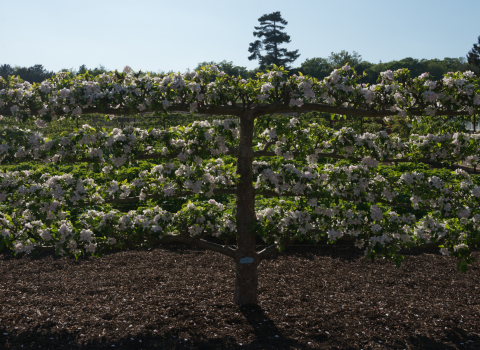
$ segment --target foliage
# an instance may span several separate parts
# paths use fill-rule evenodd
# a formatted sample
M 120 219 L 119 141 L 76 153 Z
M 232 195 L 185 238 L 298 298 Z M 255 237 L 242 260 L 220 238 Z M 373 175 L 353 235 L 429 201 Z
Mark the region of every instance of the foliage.
M 72 73 L 76 75 L 81 75 L 87 73 L 87 70 L 91 76 L 97 76 L 108 72 L 108 71 L 103 65 L 99 65 L 99 67 L 91 69 L 88 69 L 85 64 L 84 64 L 79 67 L 78 71 Z
M 37 64 L 33 66 L 29 67 L 21 67 L 17 66 L 13 67 L 8 64 L 0 65 L 0 76 L 6 79 L 11 75 L 18 76 L 23 80 L 28 81 L 32 83 L 38 83 L 50 78 L 54 75 L 54 72 L 50 72 L 45 69 L 42 64 Z
M 365 72 L 368 76 L 363 80 L 367 83 L 372 84 L 376 82 L 379 76 L 382 71 L 390 70 L 394 71 L 401 68 L 407 68 L 411 72 L 412 76 L 418 76 L 425 72 L 429 72 L 430 76 L 432 80 L 439 80 L 446 74 L 450 72 L 464 71 L 468 69 L 465 59 L 463 57 L 459 58 L 444 58 L 443 60 L 435 59 L 428 60 L 426 59 L 420 59 L 407 58 L 397 61 L 393 61 L 369 66 L 362 67 L 361 72 Z
M 288 23 L 285 19 L 282 18 L 281 13 L 277 11 L 269 14 L 266 14 L 259 18 L 260 26 L 254 28 L 257 30 L 253 32 L 253 36 L 264 39 L 250 43 L 248 51 L 252 54 L 247 58 L 250 60 L 259 60 L 260 68 L 261 70 L 274 65 L 279 66 L 284 66 L 288 68 L 289 64 L 294 62 L 300 55 L 297 50 L 289 51 L 287 49 L 278 47 L 282 44 L 291 42 L 290 36 L 283 32 L 282 31 Z M 266 51 L 265 55 L 260 54 L 262 50 Z
M 337 69 L 348 64 L 349 65 L 355 68 L 356 67 L 362 63 L 362 60 L 361 55 L 354 51 L 353 51 L 351 55 L 348 51 L 343 50 L 339 53 L 336 53 L 332 52 L 328 59 L 329 64 L 332 69 Z
M 340 224 L 342 218 L 381 210 L 371 203 L 386 201 L 382 206 L 398 206 L 408 225 L 413 223 L 412 213 L 420 219 L 437 220 L 457 210 L 463 216 L 466 209 L 476 207 L 480 193 L 479 181 L 464 172 L 426 171 L 418 167 L 379 167 L 374 159 L 394 158 L 399 151 L 413 160 L 426 159 L 433 153 L 438 161 L 474 160 L 479 148 L 479 140 L 466 134 L 454 137 L 412 138 L 407 144 L 384 133 L 357 135 L 347 128 L 336 131 L 313 124 L 306 129 L 294 119 L 282 117 L 260 119 L 256 125 L 261 131 L 254 151 L 261 152 L 268 143 L 276 142 L 275 158 L 254 162 L 255 186 L 260 196 L 257 208 L 257 234 L 267 242 L 280 241 L 281 236 L 294 234 L 298 240 L 335 240 L 347 234 L 359 238 L 358 244 L 378 235 L 371 225 L 382 225 L 382 230 L 406 233 L 397 243 L 414 243 L 407 230 L 388 226 L 396 212 L 389 212 L 389 219 L 376 219 L 376 224 L 364 225 L 363 221 Z M 228 191 L 235 182 L 235 158 L 208 158 L 217 153 L 219 135 L 227 141 L 228 150 L 235 148 L 238 141 L 237 123 L 231 119 L 212 123 L 195 122 L 186 128 L 172 128 L 167 132 L 153 129 L 148 132 L 130 127 L 123 130 L 115 129 L 111 133 L 99 132 L 86 125 L 68 138 L 74 142 L 59 148 L 66 138 L 35 140 L 28 131 L 4 129 L 3 139 L 15 141 L 27 153 L 16 156 L 29 159 L 28 154 L 35 155 L 35 147 L 48 154 L 77 154 L 77 162 L 82 163 L 81 158 L 90 156 L 90 166 L 10 166 L 2 176 L 7 189 L 1 200 L 7 203 L 26 203 L 4 207 L 4 228 L 15 224 L 6 217 L 28 218 L 34 216 L 38 227 L 26 232 L 27 243 L 42 239 L 50 241 L 55 224 L 68 226 L 65 230 L 82 240 L 86 226 L 98 242 L 128 241 L 119 225 L 124 221 L 142 223 L 144 206 L 138 211 L 115 210 L 110 206 L 131 201 L 147 201 L 147 208 L 159 203 L 148 200 L 182 197 L 190 190 L 199 195 L 198 199 L 211 197 L 216 191 Z M 185 229 L 221 236 L 225 239 L 233 237 L 235 218 L 231 199 L 225 198 L 220 201 L 210 201 L 206 207 L 204 201 L 182 202 L 187 211 L 172 207 L 166 212 L 156 209 L 151 213 L 166 218 L 160 227 L 151 217 L 148 226 L 131 227 L 133 237 L 149 235 L 159 238 L 155 233 L 180 233 Z M 112 135 L 119 141 L 110 151 L 113 156 L 129 144 L 132 164 L 127 169 L 104 153 L 99 160 L 92 150 L 109 149 L 101 146 L 103 138 L 107 143 Z M 157 165 L 142 161 L 137 167 L 132 167 L 136 156 L 142 158 L 142 151 L 150 146 L 163 151 Z M 85 226 L 94 213 L 88 207 L 106 205 L 102 212 L 112 220 L 107 223 L 117 229 L 104 231 L 106 222 L 95 220 Z M 318 158 L 330 155 L 346 159 L 334 166 L 317 164 Z M 452 247 L 462 243 L 462 237 L 459 232 L 449 230 Z M 63 220 L 54 222 L 55 218 L 75 217 L 85 218 L 70 227 Z M 458 140 L 464 146 L 457 158 L 452 159 L 450 149 L 456 149 Z M 376 182 L 370 189 L 362 187 L 364 176 Z M 449 184 L 451 200 L 447 200 L 442 191 L 444 182 Z M 195 219 L 215 215 L 218 219 L 195 224 Z M 75 254 L 79 253 L 73 236 L 67 248 Z M 434 200 L 440 203 L 441 212 L 428 210 Z M 54 161 L 58 164 L 68 164 L 72 159 L 65 156 Z M 16 240 L 17 253 L 30 247 Z M 287 200 L 268 197 L 280 190 Z M 361 158 L 364 166 L 357 167 L 349 161 Z M 224 215 L 222 220 L 210 210 L 219 210 Z M 9 235 L 4 235 L 8 246 L 14 245 Z M 476 229 L 478 219 L 475 215 L 471 223 Z M 191 141 L 202 140 L 202 149 Z M 202 138 L 206 130 L 212 130 L 207 139 Z M 2 160 L 8 163 L 10 158 L 7 152 Z M 45 159 L 44 155 L 37 153 L 36 160 Z M 101 247 L 90 243 L 88 250 Z M 168 140 L 182 140 L 181 146 Z M 416 193 L 412 199 L 404 196 L 410 193 Z M 294 153 L 307 156 L 292 158 Z M 445 238 L 446 230 L 436 239 Z M 42 210 L 48 202 L 51 209 Z M 96 166 L 97 161 L 104 169 Z
M 366 76 L 362 78 L 362 82 L 370 84 L 375 84 L 380 77 L 381 72 L 389 70 L 395 71 L 401 68 L 408 68 L 412 76 L 418 76 L 424 72 L 429 72 L 432 79 L 436 80 L 441 79 L 443 75 L 449 72 L 464 71 L 470 67 L 464 58 L 444 58 L 443 60 L 435 59 L 430 60 L 424 59 L 419 60 L 411 58 L 406 58 L 401 60 L 375 64 L 362 60 L 361 55 L 353 51 L 352 55 L 348 51 L 343 50 L 339 53 L 333 53 L 327 58 L 316 58 L 306 59 L 299 68 L 302 73 L 320 79 L 327 77 L 333 69 L 339 68 L 347 63 L 360 74 L 366 73 Z
M 391 130 L 393 134 L 398 136 L 403 139 L 408 138 L 411 134 L 411 125 L 410 125 L 405 117 L 393 116 L 390 121 L 391 125 Z M 440 131 L 436 129 L 434 133 L 438 133 Z M 419 134 L 425 134 L 420 132 L 419 132 Z
M 210 66 L 214 65 L 220 70 L 224 72 L 228 75 L 233 77 L 250 78 L 256 76 L 252 72 L 248 71 L 246 67 L 237 66 L 232 63 L 234 62 L 229 61 L 224 60 L 220 62 L 213 62 L 215 61 L 208 62 L 204 62 L 198 63 L 197 67 L 193 70 L 196 71 L 201 70 L 205 66 Z
M 332 70 L 328 59 L 318 57 L 314 57 L 316 58 L 307 59 L 302 63 L 299 69 L 303 74 L 314 77 L 318 79 L 322 79 L 328 76 Z
M 474 43 L 472 48 L 468 53 L 466 57 L 469 64 L 470 64 L 474 67 L 475 67 L 477 72 L 480 71 L 480 35 L 478 38 L 478 44 Z
M 478 113 L 480 82 L 472 71 L 451 73 L 436 82 L 428 72 L 412 79 L 407 69 L 381 72 L 377 84 L 367 86 L 350 66 L 345 65 L 321 81 L 309 76 L 287 75 L 284 67 L 276 67 L 249 80 L 230 76 L 215 66 L 205 66 L 194 72 L 164 74 L 156 77 L 132 72 L 130 68 L 96 76 L 87 73 L 77 76 L 61 73 L 39 84 L 29 84 L 16 77 L 9 77 L 0 93 L 0 113 L 8 116 L 8 122 L 34 123 L 40 130 L 60 121 L 77 122 L 86 113 L 126 115 L 149 113 L 163 121 L 170 111 L 209 114 L 210 120 L 188 122 L 187 126 L 152 125 L 146 130 L 132 125 L 109 126 L 83 124 L 71 132 L 51 133 L 49 137 L 11 124 L 0 131 L 0 160 L 3 165 L 0 175 L 0 249 L 5 245 L 16 254 L 29 253 L 36 249 L 54 249 L 57 254 L 90 254 L 97 256 L 105 249 L 130 245 L 144 247 L 156 242 L 179 241 L 219 252 L 233 258 L 237 264 L 235 301 L 240 304 L 256 302 L 256 269 L 260 261 L 282 250 L 294 241 L 333 242 L 344 237 L 353 239 L 369 260 L 379 256 L 401 264 L 400 248 L 433 243 L 444 254 L 457 257 L 462 272 L 475 260 L 470 256 L 470 247 L 480 241 L 480 182 L 469 170 L 480 162 L 480 136 L 446 128 L 443 133 L 429 134 L 389 135 L 384 124 L 393 114 L 396 124 L 411 123 L 414 131 L 444 116 L 472 116 Z M 210 237 L 237 241 L 236 249 L 209 241 Z M 269 246 L 258 253 L 255 249 L 255 237 L 264 240 Z M 298 119 L 277 115 L 308 111 Z M 241 265 L 244 256 L 254 259 L 248 266 Z M 337 119 L 353 127 L 340 128 Z M 29 162 L 43 163 L 43 167 L 36 168 Z M 429 171 L 426 166 L 442 168 Z
M 419 120 L 413 121 L 411 129 L 411 133 L 426 134 L 448 133 L 463 132 L 467 132 L 465 120 L 471 119 L 455 117 L 443 116 L 441 117 L 426 117 Z

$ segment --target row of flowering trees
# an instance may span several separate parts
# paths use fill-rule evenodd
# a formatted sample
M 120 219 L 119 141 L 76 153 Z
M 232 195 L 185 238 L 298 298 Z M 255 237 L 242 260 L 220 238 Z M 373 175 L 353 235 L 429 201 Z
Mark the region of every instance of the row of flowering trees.
M 460 259 L 458 267 L 463 271 L 473 260 L 468 247 L 480 239 L 479 182 L 468 170 L 479 163 L 480 135 L 473 134 L 412 135 L 408 140 L 390 136 L 384 132 L 359 134 L 348 128 L 337 131 L 315 124 L 304 125 L 294 118 L 272 118 L 273 113 L 308 110 L 363 117 L 384 117 L 399 115 L 416 118 L 477 113 L 480 102 L 478 78 L 471 72 L 447 74 L 441 81 L 432 81 L 427 73 L 412 79 L 407 70 L 383 72 L 377 85 L 366 86 L 349 66 L 336 70 L 321 82 L 306 76 L 288 76 L 282 68 L 276 68 L 253 79 L 245 80 L 227 75 L 212 65 L 198 71 L 154 77 L 134 75 L 127 66 L 123 73 L 113 72 L 96 77 L 86 74 L 72 78 L 63 73 L 34 86 L 15 77 L 0 81 L 0 114 L 15 117 L 19 124 L 33 119 L 39 128 L 64 118 L 80 118 L 83 113 L 130 114 L 152 112 L 158 115 L 173 110 L 228 117 L 210 122 L 196 122 L 186 127 L 144 130 L 128 126 L 122 129 L 100 130 L 84 125 L 74 132 L 50 139 L 22 127 L 7 127 L 0 130 L 0 161 L 4 169 L 0 174 L 0 248 L 6 245 L 17 254 L 52 248 L 58 254 L 71 253 L 78 257 L 84 252 L 94 255 L 109 247 L 139 246 L 156 242 L 177 241 L 191 244 L 230 256 L 236 263 L 235 302 L 239 304 L 257 303 L 257 267 L 261 261 L 295 241 L 328 239 L 329 243 L 345 236 L 353 238 L 369 259 L 379 254 L 400 264 L 399 248 L 431 243 Z M 52 174 L 18 168 L 19 164 L 28 161 L 56 165 L 87 164 L 95 176 L 86 177 L 77 173 Z M 193 198 L 178 212 L 169 211 L 151 201 L 188 197 Z M 236 248 L 207 241 L 212 236 L 237 239 Z M 454 167 L 455 171 L 428 171 L 420 163 Z M 115 209 L 117 204 L 137 202 L 139 209 L 126 212 Z M 120 178 L 119 171 L 129 167 L 138 170 L 133 178 Z M 255 251 L 255 236 L 269 243 L 263 251 Z M 221 201 L 219 196 L 234 197 L 234 201 Z

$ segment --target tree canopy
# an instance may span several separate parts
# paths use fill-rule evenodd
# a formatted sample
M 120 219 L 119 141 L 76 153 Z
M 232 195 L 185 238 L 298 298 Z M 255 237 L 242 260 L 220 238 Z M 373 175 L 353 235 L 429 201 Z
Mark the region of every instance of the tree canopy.
M 79 67 L 78 71 L 73 71 L 72 73 L 75 75 L 81 74 L 85 74 L 88 71 L 91 75 L 95 76 L 109 72 L 108 71 L 103 65 L 99 65 L 98 67 L 90 69 L 84 64 L 83 64 Z
M 194 70 L 195 71 L 201 70 L 205 66 L 210 66 L 214 65 L 220 70 L 231 76 L 236 77 L 249 78 L 252 74 L 248 71 L 246 67 L 238 66 L 234 65 L 232 61 L 222 60 L 224 61 L 218 62 L 211 61 L 207 62 L 208 61 L 198 63 Z
M 248 51 L 252 54 L 247 58 L 250 60 L 259 60 L 260 69 L 265 69 L 265 68 L 273 65 L 289 67 L 300 55 L 297 50 L 289 51 L 287 49 L 278 47 L 282 44 L 290 43 L 291 41 L 290 36 L 282 31 L 288 23 L 285 19 L 282 18 L 281 13 L 277 11 L 269 14 L 266 14 L 259 18 L 260 26 L 254 28 L 257 30 L 253 32 L 253 36 L 264 39 L 253 41 L 250 45 Z M 261 51 L 266 50 L 266 54 L 262 55 Z
M 376 64 L 362 60 L 361 55 L 354 51 L 351 54 L 347 51 L 343 50 L 339 53 L 332 52 L 328 58 L 323 58 L 317 57 L 305 60 L 298 69 L 302 73 L 315 77 L 318 79 L 323 79 L 328 76 L 333 69 L 339 68 L 347 63 L 360 74 L 367 74 L 362 78 L 362 82 L 371 84 L 375 84 L 380 76 L 381 72 L 389 70 L 395 71 L 401 68 L 408 68 L 412 76 L 418 76 L 424 72 L 428 72 L 435 81 L 440 79 L 449 72 L 463 71 L 475 68 L 469 65 L 463 57 L 458 58 L 430 59 L 432 60 L 422 59 L 416 59 L 408 57 L 400 60 Z
M 29 67 L 23 67 L 17 66 L 13 67 L 8 64 L 0 65 L 0 76 L 6 79 L 11 75 L 20 76 L 24 80 L 28 81 L 32 83 L 38 83 L 50 78 L 54 75 L 54 71 L 47 71 L 41 64 L 37 64 L 33 66 Z
M 477 72 L 480 71 L 480 35 L 478 38 L 478 44 L 476 43 L 473 44 L 473 48 L 469 51 L 466 57 L 469 64 L 473 65 L 477 70 Z

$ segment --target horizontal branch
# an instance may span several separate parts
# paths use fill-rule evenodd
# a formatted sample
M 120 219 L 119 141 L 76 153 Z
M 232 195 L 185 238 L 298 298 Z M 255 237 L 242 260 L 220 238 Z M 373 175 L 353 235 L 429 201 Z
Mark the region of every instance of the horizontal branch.
M 261 195 L 267 197 L 279 197 L 283 196 L 288 197 L 303 197 L 306 195 L 291 193 L 293 192 L 288 192 L 278 193 L 275 191 L 262 190 L 264 191 L 256 191 L 255 195 Z M 412 205 L 405 203 L 391 202 L 381 199 L 376 198 L 374 202 L 376 202 L 390 205 L 391 206 L 402 207 L 411 209 Z M 319 195 L 321 196 L 316 196 L 316 198 L 330 198 L 332 197 L 330 195 L 326 196 Z M 340 197 L 341 200 L 348 201 L 350 200 L 346 199 Z M 429 207 L 425 207 L 421 209 L 430 209 Z
M 120 108 L 101 108 L 91 107 L 82 109 L 82 115 L 87 114 L 98 114 L 121 115 L 138 115 L 148 113 L 184 112 L 191 113 L 189 106 L 176 106 L 167 110 L 147 110 L 140 112 L 134 109 L 118 107 Z M 238 105 L 230 105 L 218 106 L 212 105 L 204 107 L 199 107 L 198 110 L 193 113 L 195 114 L 201 114 L 216 115 L 220 116 L 225 115 L 230 115 L 239 116 L 244 109 L 242 105 L 236 104 Z M 0 110 L 0 115 L 9 116 L 13 116 L 13 115 L 10 109 L 5 108 Z M 56 117 L 68 114 L 60 108 L 54 110 Z M 38 110 L 34 109 L 30 109 L 30 115 L 38 115 Z
M 179 242 L 188 244 L 196 246 L 200 248 L 217 252 L 223 254 L 232 258 L 235 258 L 235 250 L 225 245 L 221 245 L 201 239 L 194 238 L 187 236 L 170 234 L 165 236 L 161 239 L 165 242 Z
M 188 236 L 180 235 L 169 234 L 160 239 L 151 239 L 144 242 L 149 245 L 171 242 L 179 242 L 196 246 L 200 248 L 217 252 L 223 254 L 232 258 L 235 258 L 235 250 L 227 246 L 221 245 L 201 239 L 193 238 Z M 35 250 L 43 252 L 54 252 L 56 248 L 53 246 L 35 246 Z M 122 249 L 126 249 L 138 247 L 133 243 L 129 242 Z
M 157 153 L 152 154 L 148 154 L 138 155 L 133 158 L 133 160 L 142 160 L 159 159 L 173 159 L 177 158 L 178 154 L 180 154 L 180 152 L 176 155 L 168 156 L 168 158 L 167 157 Z M 221 154 L 223 155 L 236 155 L 237 151 L 236 148 L 232 148 L 234 149 L 229 149 L 225 152 Z M 192 153 L 193 155 L 197 154 L 199 153 Z
M 140 201 L 139 195 L 134 197 L 122 198 L 106 200 L 102 203 L 88 202 L 82 204 L 76 205 L 71 205 L 71 207 L 81 207 L 93 205 L 110 204 L 119 204 L 135 202 Z M 184 191 L 172 196 L 166 196 L 163 194 L 155 194 L 146 196 L 145 200 L 152 199 L 172 198 L 176 198 L 191 195 L 195 195 L 196 193 L 192 191 Z M 212 191 L 214 195 L 229 194 L 236 194 L 236 189 L 217 189 Z
M 369 109 L 359 108 L 333 106 L 325 104 L 311 103 L 306 103 L 301 107 L 294 108 L 281 102 L 274 102 L 270 104 L 251 104 L 253 113 L 257 118 L 263 115 L 278 113 L 300 112 L 304 111 L 307 112 L 314 111 L 327 113 L 360 117 L 376 117 L 381 118 L 398 114 L 398 111 Z M 189 106 L 175 106 L 167 110 L 145 110 L 140 113 L 134 109 L 126 108 L 98 108 L 92 107 L 83 109 L 81 114 L 92 114 L 97 113 L 119 115 L 136 115 L 148 113 L 187 112 L 191 112 Z M 197 114 L 220 115 L 229 115 L 240 116 L 243 111 L 247 108 L 246 104 L 237 103 L 236 105 L 228 105 L 218 106 L 212 105 L 198 108 L 194 113 Z M 440 115 L 456 116 L 469 115 L 468 111 L 437 110 L 435 114 Z M 426 113 L 424 109 L 417 108 L 407 109 L 411 114 L 420 116 Z M 12 112 L 6 108 L 0 110 L 0 115 L 12 116 Z M 67 115 L 61 108 L 54 110 L 57 116 Z M 38 115 L 38 110 L 31 109 L 31 115 Z
M 176 159 L 181 152 L 173 155 L 164 155 L 160 153 L 140 154 L 137 155 L 132 158 L 132 161 L 145 160 L 161 159 L 165 160 Z M 58 163 L 66 163 L 70 164 L 79 163 L 100 163 L 100 158 L 72 158 L 68 157 L 63 159 Z M 23 163 L 27 161 L 36 161 L 45 163 L 49 163 L 48 159 L 41 158 L 37 159 L 24 159 L 20 158 L 15 161 L 7 163 L 10 165 Z M 222 153 L 222 155 L 237 155 L 237 148 L 229 149 L 228 148 L 227 152 Z M 193 153 L 194 155 L 199 153 Z
M 266 248 L 256 254 L 258 254 L 259 261 L 263 260 L 278 252 L 278 246 L 275 244 L 271 244 L 271 245 L 266 247 Z
M 343 160 L 344 159 L 361 162 L 363 158 L 356 157 L 354 158 L 343 155 L 339 155 L 334 153 L 315 153 L 315 156 L 319 158 L 330 158 Z M 418 158 L 414 159 L 406 158 L 400 158 L 398 159 L 389 159 L 381 160 L 382 162 L 389 163 L 415 162 L 420 162 L 428 164 L 434 162 L 425 158 Z M 253 151 L 254 157 L 271 156 L 276 156 L 276 153 L 272 151 Z M 292 152 L 293 157 L 300 157 L 300 152 Z
M 365 109 L 348 107 L 340 107 L 323 104 L 313 103 L 306 103 L 299 107 L 294 108 L 279 102 L 278 102 L 267 105 L 260 105 L 254 108 L 255 112 L 253 113 L 258 117 L 264 115 L 278 113 L 309 111 L 314 111 L 335 114 L 362 117 L 377 117 L 381 118 L 398 114 L 398 111 Z M 445 115 L 454 116 L 469 115 L 468 111 L 437 110 L 436 115 Z M 421 116 L 425 113 L 425 109 L 415 108 L 410 109 L 405 109 L 413 115 Z
M 407 203 L 389 202 L 389 201 L 381 199 L 376 199 L 375 201 L 379 203 L 387 204 L 388 205 L 393 206 L 406 208 L 411 209 L 413 208 L 412 205 L 411 205 Z M 421 209 L 431 209 L 426 207 L 424 208 Z
M 467 172 L 472 173 L 476 173 L 475 169 L 469 167 L 456 164 L 454 165 L 443 165 L 437 161 L 433 161 L 426 158 L 417 158 L 413 159 L 409 158 L 399 158 L 397 159 L 388 159 L 380 160 L 381 163 L 415 163 L 420 162 L 431 166 L 434 168 L 446 168 L 452 170 L 461 169 Z M 316 153 L 315 156 L 319 158 L 329 158 L 343 160 L 348 160 L 360 162 L 363 159 L 358 157 L 353 158 L 346 156 L 333 153 Z M 271 151 L 266 151 L 262 150 L 253 152 L 253 157 L 270 157 L 277 156 L 275 152 Z M 300 157 L 300 152 L 292 152 L 293 157 Z M 453 159 L 446 159 L 442 162 L 454 162 L 459 160 Z
M 256 254 L 258 255 L 259 261 L 266 259 L 272 255 L 278 252 L 279 252 L 279 248 L 277 244 L 275 243 L 273 244 L 266 247 L 266 248 Z M 296 241 L 296 237 L 295 236 L 292 240 L 288 237 L 286 237 L 282 242 L 285 247 L 291 245 Z

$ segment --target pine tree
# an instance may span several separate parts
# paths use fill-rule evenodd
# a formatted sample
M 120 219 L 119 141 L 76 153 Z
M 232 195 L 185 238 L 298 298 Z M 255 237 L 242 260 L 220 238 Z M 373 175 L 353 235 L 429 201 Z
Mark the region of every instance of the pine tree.
M 266 67 L 274 64 L 278 66 L 283 66 L 288 69 L 288 64 L 294 62 L 300 55 L 297 50 L 292 51 L 288 51 L 284 48 L 279 48 L 279 45 L 291 42 L 290 36 L 283 32 L 282 31 L 288 23 L 287 21 L 282 18 L 281 13 L 279 11 L 264 15 L 258 19 L 261 26 L 255 27 L 256 31 L 252 32 L 254 36 L 260 38 L 264 37 L 263 40 L 257 40 L 251 44 L 248 50 L 252 55 L 247 58 L 250 60 L 254 60 L 258 59 L 260 64 L 260 69 L 265 69 Z M 259 52 L 263 50 L 267 51 L 265 55 L 263 55 Z
M 469 51 L 466 57 L 469 64 L 473 65 L 478 69 L 480 69 L 480 35 L 478 38 L 478 44 L 473 44 L 473 48 Z

